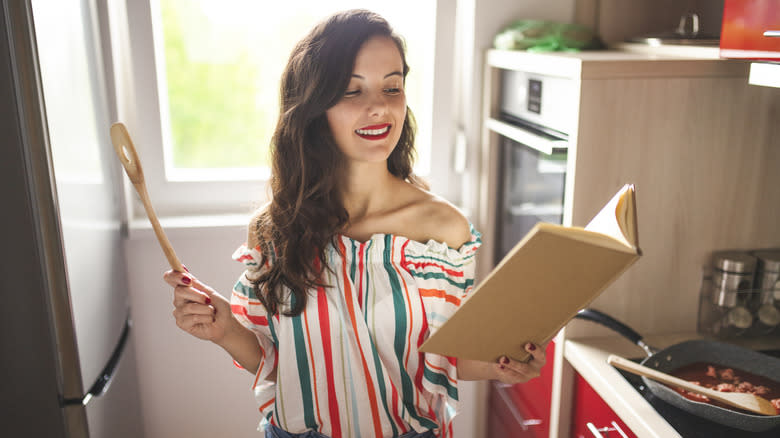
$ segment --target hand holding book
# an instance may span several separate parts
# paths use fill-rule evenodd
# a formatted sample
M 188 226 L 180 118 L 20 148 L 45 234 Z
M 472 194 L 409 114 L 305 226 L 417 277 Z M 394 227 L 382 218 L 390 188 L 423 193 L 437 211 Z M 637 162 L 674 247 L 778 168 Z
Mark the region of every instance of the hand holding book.
M 634 187 L 628 184 L 618 191 L 585 228 L 539 223 L 513 248 L 487 277 L 477 285 L 469 298 L 463 302 L 457 312 L 421 346 L 420 350 L 454 357 L 494 362 L 503 356 L 520 361 L 528 360 L 528 354 L 523 347 L 529 342 L 541 345 L 549 341 L 580 309 L 585 307 L 637 260 L 641 253 L 639 249 Z

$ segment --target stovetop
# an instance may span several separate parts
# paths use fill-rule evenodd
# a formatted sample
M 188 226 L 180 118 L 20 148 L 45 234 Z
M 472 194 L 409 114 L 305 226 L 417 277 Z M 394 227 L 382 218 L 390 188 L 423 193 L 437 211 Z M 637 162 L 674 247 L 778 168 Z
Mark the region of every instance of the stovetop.
M 617 370 L 681 436 L 685 438 L 732 438 L 736 437 L 753 438 L 778 438 L 778 428 L 763 432 L 750 432 L 726 426 L 691 414 L 672 405 L 657 397 L 644 385 L 641 377 L 618 369 Z M 761 351 L 775 357 L 780 357 L 780 350 Z M 641 362 L 643 359 L 631 359 L 636 362 Z

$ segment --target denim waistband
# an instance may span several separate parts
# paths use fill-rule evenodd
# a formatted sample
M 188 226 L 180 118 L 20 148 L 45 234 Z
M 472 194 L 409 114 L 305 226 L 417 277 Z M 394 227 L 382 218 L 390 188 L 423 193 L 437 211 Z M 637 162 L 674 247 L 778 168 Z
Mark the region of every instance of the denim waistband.
M 309 431 L 298 434 L 289 433 L 271 424 L 268 424 L 265 430 L 265 438 L 330 438 L 316 431 Z M 433 438 L 434 434 L 432 430 L 430 430 L 420 433 L 413 431 L 409 432 L 399 437 L 400 438 Z

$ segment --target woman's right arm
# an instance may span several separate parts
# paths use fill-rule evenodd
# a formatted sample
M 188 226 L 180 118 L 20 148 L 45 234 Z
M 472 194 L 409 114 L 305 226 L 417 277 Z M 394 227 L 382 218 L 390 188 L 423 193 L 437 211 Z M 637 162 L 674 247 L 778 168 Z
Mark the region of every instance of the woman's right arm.
M 170 270 L 165 273 L 164 278 L 167 283 L 174 287 L 174 298 L 173 303 L 175 308 L 173 312 L 177 325 L 183 330 L 200 339 L 211 341 L 220 346 L 232 356 L 234 360 L 249 372 L 256 373 L 262 358 L 262 351 L 257 337 L 251 330 L 240 323 L 232 314 L 229 301 L 209 286 L 201 282 L 189 273 L 182 273 Z M 272 380 L 275 376 L 275 371 L 266 378 Z

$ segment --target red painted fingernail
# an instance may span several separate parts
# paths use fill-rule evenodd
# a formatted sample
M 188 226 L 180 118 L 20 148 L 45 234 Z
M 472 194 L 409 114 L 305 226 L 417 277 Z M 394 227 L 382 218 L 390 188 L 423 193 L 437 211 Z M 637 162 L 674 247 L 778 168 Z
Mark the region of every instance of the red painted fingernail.
M 504 371 L 505 367 L 504 365 L 500 365 L 499 367 L 502 371 L 503 369 Z
M 187 276 L 182 276 L 181 280 L 185 285 L 189 285 L 191 283 L 191 279 Z
M 183 264 L 182 263 L 182 267 L 186 272 L 190 272 L 188 268 Z
M 205 298 L 206 304 L 210 304 L 211 303 L 211 299 L 208 297 Z
M 509 364 L 509 359 L 506 357 L 502 357 L 501 362 L 503 364 Z
M 532 351 L 534 351 L 536 348 L 537 347 L 533 344 L 529 344 L 529 345 L 528 349 Z

